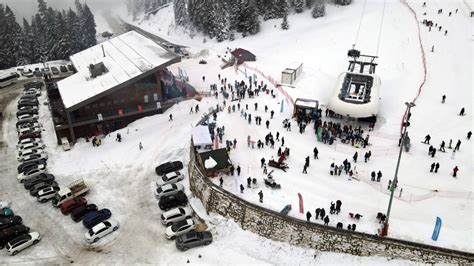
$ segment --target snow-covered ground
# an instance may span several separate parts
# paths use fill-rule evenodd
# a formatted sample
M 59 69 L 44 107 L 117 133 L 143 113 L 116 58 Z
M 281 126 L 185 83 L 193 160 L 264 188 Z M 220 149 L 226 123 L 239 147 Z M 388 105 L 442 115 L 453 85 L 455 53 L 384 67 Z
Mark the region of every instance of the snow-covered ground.
M 122 136 L 122 143 L 115 142 L 115 132 L 103 138 L 101 147 L 94 147 L 81 139 L 71 151 L 65 152 L 57 146 L 52 123 L 47 106 L 41 106 L 41 120 L 46 130 L 43 134 L 49 155 L 48 168 L 62 186 L 83 177 L 91 188 L 87 201 L 112 209 L 113 217 L 121 223 L 119 231 L 91 246 L 84 242 L 85 229 L 47 204 L 42 205 L 27 194 L 15 179 L 16 163 L 7 161 L 14 157 L 16 137 L 14 125 L 15 100 L 4 110 L 3 138 L 6 143 L 4 167 L 7 177 L 0 188 L 2 198 L 13 201 L 13 209 L 45 237 L 40 244 L 14 257 L 7 257 L 5 252 L 0 253 L 2 263 L 28 262 L 127 263 L 179 264 L 186 262 L 208 264 L 281 264 L 285 265 L 342 264 L 405 264 L 409 262 L 319 252 L 265 239 L 243 230 L 234 222 L 215 215 L 207 216 L 196 199 L 191 199 L 192 206 L 206 221 L 214 236 L 214 243 L 207 247 L 178 252 L 171 241 L 164 239 L 164 228 L 159 222 L 160 211 L 153 195 L 156 178 L 153 168 L 163 161 L 179 159 L 187 163 L 191 128 L 208 108 L 223 103 L 220 95 L 218 100 L 208 97 L 199 102 L 201 114 L 188 114 L 197 101 L 180 102 L 164 114 L 141 119 L 118 131 Z M 339 221 L 354 223 L 346 216 L 349 211 L 365 215 L 357 225 L 357 230 L 375 233 L 378 225 L 374 215 L 380 211 L 385 212 L 388 201 L 387 180 L 392 178 L 396 162 L 398 134 L 405 101 L 411 101 L 416 95 L 423 74 L 416 22 L 407 7 L 397 1 L 387 1 L 380 47 L 377 74 L 382 78 L 380 119 L 370 137 L 372 157 L 368 163 L 362 163 L 360 150 L 357 168 L 359 181 L 329 175 L 329 163 L 350 159 L 356 149 L 343 144 L 328 146 L 317 142 L 310 126 L 304 134 L 299 134 L 294 121 L 292 132 L 285 132 L 280 121 L 290 116 L 292 110 L 286 101 L 282 114 L 278 102 L 285 97 L 276 90 L 276 99 L 263 95 L 242 101 L 242 106 L 249 105 L 249 113 L 263 117 L 263 126 L 248 125 L 238 113 L 219 112 L 217 124 L 226 128 L 224 139 L 238 139 L 237 149 L 231 151 L 231 160 L 242 167 L 242 176 L 224 177 L 224 187 L 252 202 L 258 202 L 257 191 L 238 192 L 238 187 L 248 176 L 257 177 L 265 196 L 263 206 L 279 211 L 286 203 L 295 206 L 289 215 L 304 219 L 296 211 L 298 191 L 303 195 L 306 211 L 321 207 L 328 209 L 330 202 L 339 199 L 343 202 L 341 215 L 331 217 L 331 227 Z M 471 66 L 470 21 L 464 1 L 449 1 L 431 1 L 426 9 L 421 9 L 421 1 L 409 1 L 420 17 L 424 11 L 427 16 L 449 30 L 448 35 L 422 27 L 422 40 L 426 50 L 435 45 L 435 53 L 427 52 L 428 81 L 416 102 L 409 130 L 413 146 L 409 153 L 403 153 L 398 184 L 404 191 L 401 199 L 396 198 L 392 210 L 390 236 L 415 241 L 473 252 L 472 146 L 465 138 L 466 132 L 472 129 L 472 73 L 460 67 Z M 364 1 L 354 1 L 353 5 L 337 8 L 329 5 L 325 18 L 313 20 L 308 12 L 290 17 L 290 31 L 281 31 L 278 20 L 263 22 L 261 34 L 219 44 L 209 39 L 205 44 L 199 35 L 191 39 L 171 29 L 172 9 L 161 10 L 150 24 L 143 22 L 140 26 L 164 37 L 178 43 L 189 45 L 194 52 L 204 51 L 201 55 L 171 67 L 176 74 L 178 66 L 186 71 L 192 84 L 200 91 L 208 91 L 210 84 L 217 82 L 218 73 L 232 81 L 245 79 L 244 73 L 231 68 L 221 72 L 219 54 L 223 56 L 226 46 L 246 48 L 257 55 L 257 62 L 248 65 L 278 79 L 281 71 L 292 61 L 303 61 L 303 75 L 298 81 L 296 88 L 284 88 L 292 97 L 317 98 L 324 107 L 332 92 L 337 76 L 346 69 L 346 53 L 354 41 Z M 276 157 L 276 149 L 251 150 L 246 145 L 247 136 L 263 140 L 268 131 L 280 132 L 291 151 L 288 173 L 275 170 L 274 177 L 282 186 L 282 190 L 272 191 L 263 186 L 259 159 Z M 383 5 L 383 1 L 368 1 L 357 46 L 364 53 L 375 53 Z M 427 146 L 418 142 L 429 132 L 436 147 L 442 139 L 464 142 L 453 160 L 450 153 L 438 153 L 434 159 L 426 157 Z M 438 242 L 432 242 L 430 238 L 436 216 L 443 218 L 443 226 Z M 312 154 L 313 147 L 318 146 L 320 160 L 311 160 L 307 175 L 301 174 L 305 157 Z M 385 174 L 381 183 L 373 183 L 368 176 L 372 170 L 380 170 Z M 264 104 L 276 112 L 268 130 L 263 127 L 270 114 L 263 112 Z M 428 173 L 431 161 L 439 161 L 441 166 L 439 174 Z M 454 165 L 460 166 L 459 178 L 453 179 L 449 173 Z M 459 8 L 459 13 L 448 18 L 445 10 Z M 456 116 L 462 106 L 466 108 L 467 117 Z M 447 104 L 440 105 L 441 94 L 447 94 Z M 434 14 L 441 7 L 445 9 L 443 16 Z M 208 61 L 207 65 L 197 64 L 202 57 Z M 253 111 L 253 105 L 258 100 L 259 111 Z M 174 122 L 168 121 L 168 113 L 173 113 Z M 187 177 L 184 182 L 190 195 Z M 143 143 L 144 149 L 139 151 L 139 142 Z

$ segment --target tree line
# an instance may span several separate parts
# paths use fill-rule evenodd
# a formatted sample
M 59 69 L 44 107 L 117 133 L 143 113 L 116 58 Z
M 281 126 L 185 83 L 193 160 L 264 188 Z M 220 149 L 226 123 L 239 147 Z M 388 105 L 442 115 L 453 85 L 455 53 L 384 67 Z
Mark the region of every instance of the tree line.
M 69 9 L 60 11 L 47 6 L 45 0 L 38 0 L 38 12 L 32 17 L 30 22 L 23 18 L 22 26 L 17 23 L 15 15 L 9 7 L 10 6 L 0 4 L 0 69 L 8 68 L 20 65 L 54 60 L 67 59 L 71 55 L 88 48 L 96 44 L 96 26 L 94 17 L 90 9 L 87 4 L 82 4 L 76 0 L 75 5 L 76 10 Z

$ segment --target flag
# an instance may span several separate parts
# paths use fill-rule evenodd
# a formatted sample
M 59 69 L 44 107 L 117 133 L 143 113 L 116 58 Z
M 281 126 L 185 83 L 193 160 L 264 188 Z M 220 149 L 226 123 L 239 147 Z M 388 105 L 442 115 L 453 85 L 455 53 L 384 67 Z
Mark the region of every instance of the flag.
M 299 209 L 300 213 L 302 213 L 303 215 L 304 212 L 303 199 L 301 194 L 299 193 L 298 192 L 299 202 Z
M 432 236 L 432 240 L 437 241 L 440 231 L 442 223 L 442 221 L 440 217 L 437 217 L 436 220 L 435 225 Z

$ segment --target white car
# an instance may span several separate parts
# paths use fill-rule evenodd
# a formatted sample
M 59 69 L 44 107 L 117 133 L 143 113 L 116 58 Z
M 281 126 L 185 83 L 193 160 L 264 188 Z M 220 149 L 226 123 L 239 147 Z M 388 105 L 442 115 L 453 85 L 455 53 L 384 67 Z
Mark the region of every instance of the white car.
M 39 175 L 43 173 L 47 170 L 43 169 L 34 168 L 34 169 L 21 173 L 17 175 L 17 179 L 22 183 L 31 178 Z
M 180 191 L 184 191 L 184 187 L 182 184 L 178 183 L 173 183 L 175 184 L 168 184 L 161 186 L 157 187 L 157 188 L 155 191 L 155 197 L 159 199 L 160 198 L 164 196 L 172 195 L 177 193 Z
M 20 162 L 22 162 L 24 158 L 30 155 L 37 154 L 42 154 L 46 152 L 42 149 L 24 149 L 26 150 L 21 150 L 18 152 L 17 159 Z
M 6 201 L 0 201 L 0 209 L 6 208 L 10 206 L 10 203 Z
M 18 109 L 19 111 L 24 110 L 34 110 L 38 111 L 38 107 L 36 106 L 20 106 Z
M 172 225 L 172 224 L 186 219 L 190 219 L 192 217 L 193 211 L 191 208 L 187 207 L 178 207 L 165 212 L 161 215 L 161 223 L 164 225 L 168 226 Z
M 177 237 L 186 233 L 194 229 L 195 229 L 196 225 L 193 219 L 187 219 L 175 223 L 172 225 L 166 228 L 165 234 L 167 239 L 173 240 Z
M 40 96 L 41 94 L 41 90 L 39 89 L 34 88 L 30 88 L 26 90 L 24 90 L 24 95 L 31 95 Z
M 41 239 L 40 233 L 36 232 L 30 232 L 30 233 L 19 236 L 10 241 L 6 244 L 6 248 L 7 252 L 11 255 L 15 255 L 19 253 L 21 251 L 33 245 L 38 243 Z
M 28 132 L 28 133 L 32 132 L 30 133 L 38 132 L 40 133 L 41 132 L 41 128 L 38 126 L 30 126 L 26 127 L 20 128 L 17 130 L 19 135 L 21 135 Z
M 51 199 L 55 197 L 56 192 L 60 190 L 60 187 L 56 186 L 49 186 L 38 191 L 37 196 L 37 201 L 43 203 L 44 203 Z
M 45 153 L 39 153 L 37 154 L 31 154 L 24 157 L 23 156 L 22 162 L 25 162 L 33 160 L 42 159 L 48 159 L 48 155 Z
M 86 242 L 91 243 L 97 242 L 99 239 L 115 231 L 119 228 L 119 222 L 115 220 L 109 219 L 98 224 L 93 227 L 85 234 L 85 238 Z
M 32 142 L 30 143 L 29 143 L 18 145 L 17 146 L 18 151 L 26 150 L 29 149 L 40 149 L 44 150 L 45 146 L 42 142 Z
M 176 172 L 171 172 L 159 177 L 157 181 L 156 182 L 157 186 L 162 186 L 166 184 L 171 184 L 176 183 L 184 179 L 184 175 L 183 175 L 178 171 L 174 171 Z
M 42 143 L 42 142 L 41 138 L 24 138 L 26 139 L 19 140 L 18 145 L 17 143 L 17 147 L 21 147 L 20 146 L 32 143 Z
M 38 120 L 39 116 L 35 114 L 24 114 L 17 117 L 18 120 L 29 119 L 34 119 Z

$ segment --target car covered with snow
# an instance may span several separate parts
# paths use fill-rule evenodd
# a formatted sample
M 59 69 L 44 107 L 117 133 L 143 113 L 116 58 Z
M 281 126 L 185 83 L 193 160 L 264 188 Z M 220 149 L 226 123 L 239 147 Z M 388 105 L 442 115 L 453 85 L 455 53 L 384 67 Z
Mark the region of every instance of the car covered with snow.
M 179 207 L 172 209 L 161 214 L 161 223 L 164 225 L 169 226 L 179 221 L 192 218 L 193 212 L 192 208 L 186 207 Z
M 178 183 L 173 183 L 175 184 L 167 184 L 160 186 L 159 185 L 155 191 L 155 197 L 159 199 L 160 198 L 164 196 L 166 196 L 178 193 L 180 191 L 184 191 L 184 187 L 182 184 Z
M 31 143 L 24 144 L 22 145 L 18 145 L 17 147 L 19 152 L 20 151 L 31 149 L 39 149 L 44 150 L 45 146 L 43 143 L 44 142 L 33 142 Z
M 94 226 L 85 234 L 85 238 L 86 242 L 91 243 L 97 242 L 99 239 L 119 229 L 119 225 L 118 221 L 111 219 L 101 222 Z
M 181 221 L 177 222 L 172 225 L 167 227 L 165 233 L 167 239 L 171 239 L 172 240 L 179 236 L 184 234 L 196 228 L 196 225 L 193 219 L 186 219 Z
M 7 252 L 11 255 L 15 255 L 19 253 L 21 251 L 33 245 L 38 244 L 41 239 L 41 235 L 37 232 L 30 232 L 30 233 L 18 236 L 13 239 L 6 244 L 6 248 Z
M 35 149 L 29 149 L 19 150 L 17 155 L 17 159 L 20 163 L 21 162 L 24 160 L 22 159 L 28 156 L 28 155 L 37 154 L 41 154 L 46 152 L 42 149 L 38 149 L 34 148 Z
M 60 188 L 57 184 L 56 186 L 48 186 L 41 189 L 36 193 L 37 201 L 43 203 L 44 203 L 55 197 L 56 192 L 60 190 Z
M 35 168 L 37 169 L 32 169 L 24 172 L 17 175 L 17 179 L 22 183 L 23 183 L 27 180 L 31 178 L 33 178 L 43 173 L 45 173 L 46 170 L 45 169 L 41 169 Z
M 17 168 L 17 172 L 20 173 L 24 172 L 30 169 L 37 168 L 41 169 L 45 169 L 47 165 L 47 163 L 46 159 L 39 159 L 37 160 L 32 160 L 25 162 L 20 163 Z
M 25 162 L 33 160 L 44 159 L 48 159 L 48 155 L 45 153 L 41 153 L 39 154 L 31 154 L 26 156 L 22 158 L 22 162 Z
M 24 138 L 26 139 L 19 140 L 17 144 L 17 147 L 19 147 L 26 144 L 35 143 L 42 143 L 42 139 L 40 138 Z
M 184 179 L 184 175 L 183 175 L 178 171 L 173 171 L 175 172 L 171 172 L 159 177 L 158 178 L 156 182 L 157 186 L 162 186 L 168 184 L 173 184 L 178 182 Z

